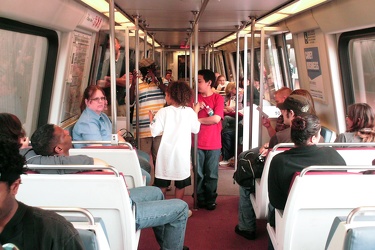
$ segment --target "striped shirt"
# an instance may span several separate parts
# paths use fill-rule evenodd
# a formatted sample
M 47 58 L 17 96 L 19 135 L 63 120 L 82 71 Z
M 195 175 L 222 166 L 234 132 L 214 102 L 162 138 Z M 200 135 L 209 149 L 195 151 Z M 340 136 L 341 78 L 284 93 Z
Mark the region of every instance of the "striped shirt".
M 166 103 L 164 94 L 158 86 L 154 82 L 148 83 L 144 82 L 139 84 L 139 109 L 138 107 L 139 113 L 139 137 L 142 138 L 152 137 L 149 125 L 150 124 L 149 117 L 149 110 L 152 110 L 156 112 L 165 106 L 165 102 Z M 136 127 L 136 119 L 137 115 L 135 111 L 134 113 L 133 126 L 134 130 Z

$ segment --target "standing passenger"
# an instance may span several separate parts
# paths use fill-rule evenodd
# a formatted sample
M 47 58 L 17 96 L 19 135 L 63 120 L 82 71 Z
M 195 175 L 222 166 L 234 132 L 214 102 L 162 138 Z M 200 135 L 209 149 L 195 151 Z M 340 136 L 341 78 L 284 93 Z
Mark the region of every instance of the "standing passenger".
M 195 134 L 199 132 L 200 126 L 197 114 L 199 110 L 199 105 L 195 105 L 195 113 L 192 108 L 188 107 L 192 99 L 192 91 L 186 82 L 172 82 L 167 89 L 165 98 L 168 106 L 161 109 L 154 115 L 152 111 L 149 111 L 150 127 L 152 136 L 157 136 L 163 132 L 163 137 L 162 137 L 156 161 L 154 186 L 160 187 L 165 197 L 168 187 L 173 179 L 176 187 L 175 192 L 175 198 L 183 199 L 185 187 L 191 185 L 190 170 L 191 132 Z M 191 215 L 191 210 L 188 214 Z
M 221 149 L 221 134 L 222 126 L 221 121 L 223 118 L 224 100 L 222 96 L 213 92 L 211 86 L 215 81 L 215 74 L 210 70 L 204 69 L 198 71 L 198 101 L 200 106 L 200 110 L 198 114 L 199 121 L 201 124 L 200 132 L 198 134 L 197 171 L 196 176 L 198 184 L 197 185 L 197 189 L 198 207 L 203 208 L 205 207 L 208 210 L 214 210 L 216 207 L 217 187 L 218 179 L 218 166 Z
M 139 133 L 140 143 L 139 148 L 148 154 L 151 154 L 153 160 L 154 166 L 156 159 L 161 140 L 161 135 L 152 138 L 150 127 L 149 114 L 150 109 L 151 111 L 156 112 L 163 108 L 165 104 L 164 93 L 167 86 L 162 83 L 161 79 L 158 79 L 155 74 L 156 72 L 156 66 L 154 61 L 150 58 L 146 58 L 141 60 L 139 64 L 140 70 L 142 74 L 142 83 L 139 84 L 139 105 L 138 109 L 139 115 L 134 113 L 133 126 L 135 130 L 136 124 L 136 119 L 139 119 Z M 130 103 L 134 103 L 135 97 L 135 84 L 132 84 L 130 99 Z

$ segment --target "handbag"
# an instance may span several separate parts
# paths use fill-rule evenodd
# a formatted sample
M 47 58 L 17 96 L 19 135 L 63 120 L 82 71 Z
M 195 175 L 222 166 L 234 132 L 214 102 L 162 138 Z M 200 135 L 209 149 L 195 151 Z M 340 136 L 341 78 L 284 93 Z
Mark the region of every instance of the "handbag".
M 124 128 L 119 130 L 124 133 L 122 133 L 122 136 L 126 142 L 130 143 L 133 147 L 133 148 L 137 148 L 137 141 L 133 134 L 128 130 Z

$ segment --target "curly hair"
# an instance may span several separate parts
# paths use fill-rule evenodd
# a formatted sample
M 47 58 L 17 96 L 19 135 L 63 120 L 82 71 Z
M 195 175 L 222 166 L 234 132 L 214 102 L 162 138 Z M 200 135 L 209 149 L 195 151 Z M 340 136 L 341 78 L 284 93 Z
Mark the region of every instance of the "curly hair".
M 28 170 L 24 166 L 26 162 L 24 157 L 19 152 L 19 144 L 11 138 L 5 135 L 0 135 L 0 181 L 7 183 L 9 187 L 18 179 L 19 179 L 21 174 L 23 174 Z
M 348 109 L 347 117 L 351 120 L 353 121 L 353 125 L 349 128 L 347 128 L 347 132 L 356 132 L 366 128 L 370 128 L 371 129 L 375 126 L 374 121 L 375 123 L 374 113 L 371 107 L 366 103 L 356 103 L 349 106 Z
M 81 111 L 82 113 L 84 109 L 85 111 L 86 105 L 85 101 L 86 99 L 88 100 L 94 95 L 97 90 L 100 90 L 103 94 L 105 97 L 105 93 L 104 91 L 100 86 L 96 85 L 89 85 L 85 90 L 82 98 L 80 106 Z
M 191 102 L 192 98 L 193 95 L 192 90 L 186 82 L 182 81 L 177 81 L 170 83 L 166 91 L 170 96 L 170 97 L 177 105 L 182 106 L 189 106 Z
M 31 142 L 33 149 L 36 154 L 46 156 L 50 156 L 54 155 L 54 148 L 58 143 L 58 138 L 55 138 L 54 134 L 55 130 L 55 128 L 53 124 L 45 124 L 36 130 L 31 137 Z
M 3 135 L 8 137 L 14 140 L 15 141 L 19 142 L 19 139 L 24 137 L 25 136 L 25 132 L 23 128 L 22 129 L 22 124 L 17 116 L 14 115 L 9 113 L 0 113 L 0 135 Z
M 302 146 L 307 145 L 309 139 L 314 136 L 317 136 L 321 128 L 320 121 L 318 117 L 316 115 L 312 114 L 307 114 L 307 115 L 295 117 L 292 121 L 291 128 L 291 139 L 293 143 L 297 146 Z

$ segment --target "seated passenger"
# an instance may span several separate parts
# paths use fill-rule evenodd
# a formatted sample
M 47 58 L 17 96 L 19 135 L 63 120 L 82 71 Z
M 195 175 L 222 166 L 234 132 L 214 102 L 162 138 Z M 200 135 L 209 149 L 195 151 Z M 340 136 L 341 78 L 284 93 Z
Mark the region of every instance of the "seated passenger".
M 100 87 L 96 85 L 90 85 L 85 89 L 81 104 L 81 115 L 73 129 L 72 136 L 74 140 L 83 141 L 110 141 L 112 136 L 112 123 L 108 117 L 103 111 L 105 110 L 106 106 L 106 99 L 104 91 Z M 145 170 L 150 174 L 151 167 L 148 161 L 149 160 L 142 156 L 143 152 L 139 151 L 138 157 L 140 162 L 141 168 Z M 122 135 L 120 130 L 117 132 L 118 140 L 123 142 L 125 141 Z M 75 144 L 74 147 L 79 148 L 89 145 L 87 144 Z M 97 146 L 101 144 L 92 144 Z
M 346 118 L 346 125 L 347 129 L 345 133 L 339 134 L 334 142 L 346 142 L 350 143 L 359 142 L 374 142 L 374 137 L 373 132 L 374 134 L 375 121 L 373 109 L 368 104 L 364 103 L 357 103 L 349 106 L 348 111 Z
M 312 100 L 309 99 L 301 95 L 294 94 L 287 97 L 283 103 L 278 104 L 278 108 L 280 109 L 283 116 L 285 126 L 286 125 L 290 125 L 295 116 L 299 116 L 305 114 L 316 114 Z M 291 132 L 290 126 L 278 132 L 270 139 L 268 147 L 272 148 L 279 143 L 288 143 L 292 142 L 291 137 Z
M 20 121 L 15 115 L 7 113 L 0 113 L 0 134 L 10 137 L 19 142 L 20 146 L 20 154 L 25 156 L 27 164 L 44 164 L 48 165 L 53 164 L 61 165 L 62 164 L 67 165 L 86 164 L 91 165 L 95 164 L 106 165 L 106 163 L 101 160 L 96 158 L 92 158 L 85 155 L 74 156 L 68 157 L 61 155 L 62 156 L 57 156 L 53 154 L 43 154 L 47 156 L 38 155 L 34 152 L 33 148 L 29 145 L 29 139 L 26 137 Z M 55 132 L 54 125 L 45 126 L 42 133 L 47 133 L 51 137 Z M 69 136 L 70 140 L 70 144 L 69 149 L 71 146 L 71 139 L 67 131 L 64 131 L 61 127 L 56 126 L 56 131 L 64 137 Z M 146 176 L 146 184 L 149 184 L 151 181 L 151 177 L 149 173 L 142 169 L 141 170 L 143 176 Z M 59 173 L 68 173 L 72 171 L 66 170 L 58 170 Z M 69 151 L 67 151 L 65 155 L 69 155 Z M 144 160 L 144 164 L 150 164 Z M 60 150 L 58 147 L 53 150 Z M 140 164 L 142 168 L 142 164 L 140 160 Z
M 260 148 L 250 149 L 256 154 L 260 154 L 266 156 L 268 152 L 268 148 L 272 148 L 279 143 L 283 143 L 292 142 L 291 135 L 291 131 L 289 126 L 293 120 L 297 116 L 305 115 L 313 113 L 315 114 L 315 111 L 312 107 L 310 101 L 303 96 L 295 95 L 291 95 L 286 98 L 284 102 L 277 105 L 281 110 L 283 118 L 284 124 L 289 127 L 278 132 L 270 139 L 269 146 L 267 144 Z M 251 240 L 255 239 L 256 235 L 256 217 L 249 197 L 251 193 L 251 189 L 249 188 L 240 186 L 239 190 L 240 194 L 238 217 L 238 224 L 235 228 L 235 232 L 241 236 L 247 239 Z M 239 158 L 243 157 L 248 151 L 243 151 L 239 156 Z
M 270 137 L 274 136 L 276 133 L 290 126 L 285 124 L 284 125 L 283 115 L 281 114 L 277 119 L 275 128 L 271 127 L 271 122 L 269 118 L 262 117 L 262 125 L 265 126 Z M 282 103 L 283 103 L 286 98 L 290 95 L 292 91 L 290 88 L 286 87 L 282 87 L 274 93 L 274 98 L 277 106 L 278 105 Z
M 216 92 L 219 93 L 220 91 L 224 91 L 228 83 L 225 78 L 225 76 L 221 75 L 219 75 L 216 79 Z
M 236 86 L 234 82 L 229 82 L 225 89 L 225 94 L 224 119 L 222 123 L 222 129 L 221 133 L 222 139 L 222 150 L 221 148 L 222 156 L 222 161 L 218 162 L 220 166 L 229 164 L 232 157 L 234 157 L 235 137 L 236 122 L 235 118 L 236 112 L 235 114 L 236 106 Z M 238 110 L 243 110 L 243 89 L 240 88 L 239 91 Z M 239 132 L 239 137 L 242 137 L 242 124 L 238 124 Z M 238 118 L 242 119 L 242 115 Z
M 309 114 L 311 115 L 298 116 L 294 118 L 291 124 L 291 138 L 295 146 L 295 147 L 274 156 L 270 165 L 268 180 L 268 191 L 270 203 L 273 207 L 283 210 L 286 204 L 288 196 L 291 181 L 295 172 L 299 172 L 306 167 L 314 165 L 346 165 L 345 161 L 337 151 L 330 147 L 317 147 L 315 144 L 319 142 L 321 128 L 319 118 L 315 115 Z M 274 225 L 274 208 L 270 212 L 270 222 L 273 227 Z
M 51 211 L 48 211 L 26 205 L 21 202 L 17 201 L 15 197 L 17 193 L 21 183 L 20 175 L 26 172 L 24 157 L 18 153 L 19 146 L 18 141 L 2 135 L 0 137 L 0 171 L 1 175 L 0 180 L 1 205 L 0 212 L 0 240 L 1 244 L 11 243 L 18 247 L 13 249 L 31 250 L 35 249 L 54 250 L 67 249 L 72 250 L 76 249 L 83 250 L 84 247 L 77 231 L 70 222 L 63 217 Z
M 184 201 L 177 199 L 164 200 L 164 196 L 159 188 L 150 186 L 129 189 L 129 193 L 131 200 L 136 204 L 136 230 L 140 229 L 153 227 L 154 232 L 161 249 L 189 249 L 183 246 L 188 215 L 188 205 Z M 41 127 L 35 131 L 32 137 L 32 144 L 36 153 L 44 156 L 55 155 L 65 156 L 69 158 L 73 156 L 68 156 L 69 149 L 72 147 L 70 134 L 64 132 L 60 127 L 48 124 Z M 54 133 L 46 133 L 47 128 L 49 130 L 54 128 Z M 85 161 L 82 161 L 81 165 L 86 165 Z

